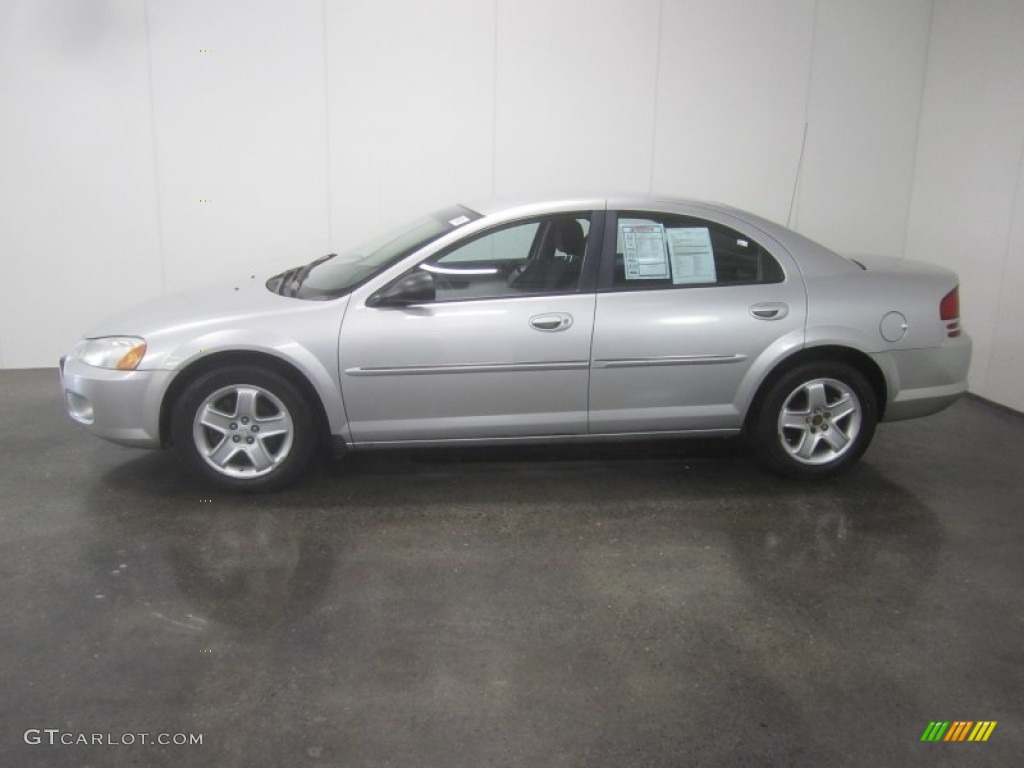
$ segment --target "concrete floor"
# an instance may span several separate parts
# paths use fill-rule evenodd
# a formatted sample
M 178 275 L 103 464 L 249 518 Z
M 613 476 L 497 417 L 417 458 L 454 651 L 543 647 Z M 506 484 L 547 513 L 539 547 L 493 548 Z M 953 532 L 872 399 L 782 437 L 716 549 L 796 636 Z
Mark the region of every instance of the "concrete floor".
M 929 419 L 882 426 L 863 462 L 845 477 L 817 485 L 795 484 L 766 475 L 734 442 L 671 443 L 615 448 L 376 453 L 324 464 L 301 487 L 269 497 L 234 497 L 210 492 L 184 476 L 173 456 L 110 446 L 76 429 L 63 413 L 56 371 L 0 371 L 0 570 L 2 718 L 0 766 L 483 766 L 1020 765 L 1024 739 L 1024 417 L 972 399 Z M 920 743 L 932 720 L 996 720 L 987 743 Z M 202 745 L 180 746 L 58 743 L 100 733 L 104 742 L 139 733 L 202 734 Z M 39 729 L 41 744 L 25 744 L 28 729 Z

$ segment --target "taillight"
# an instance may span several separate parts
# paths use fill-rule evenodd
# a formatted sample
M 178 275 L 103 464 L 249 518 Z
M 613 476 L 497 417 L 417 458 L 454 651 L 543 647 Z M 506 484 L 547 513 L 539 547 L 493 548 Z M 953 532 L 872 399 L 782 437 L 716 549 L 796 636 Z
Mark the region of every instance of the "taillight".
M 959 319 L 960 315 L 959 296 L 959 285 L 944 296 L 940 303 L 940 319 L 944 321 Z
M 940 319 L 946 323 L 947 337 L 953 338 L 958 337 L 961 333 L 959 321 L 960 315 L 959 286 L 956 286 L 942 298 L 939 305 L 940 315 Z

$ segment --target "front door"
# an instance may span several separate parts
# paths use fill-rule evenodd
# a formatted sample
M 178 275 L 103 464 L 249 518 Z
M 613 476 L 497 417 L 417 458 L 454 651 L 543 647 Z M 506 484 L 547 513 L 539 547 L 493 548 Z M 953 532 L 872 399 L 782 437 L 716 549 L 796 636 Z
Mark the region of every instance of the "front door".
M 342 390 L 353 441 L 358 444 L 584 434 L 587 429 L 589 358 L 595 299 L 593 290 L 580 290 L 584 258 L 593 258 L 588 252 L 590 213 L 528 219 L 479 235 L 413 267 L 432 276 L 436 300 L 403 307 L 369 306 L 365 299 L 355 299 L 345 315 L 339 344 Z

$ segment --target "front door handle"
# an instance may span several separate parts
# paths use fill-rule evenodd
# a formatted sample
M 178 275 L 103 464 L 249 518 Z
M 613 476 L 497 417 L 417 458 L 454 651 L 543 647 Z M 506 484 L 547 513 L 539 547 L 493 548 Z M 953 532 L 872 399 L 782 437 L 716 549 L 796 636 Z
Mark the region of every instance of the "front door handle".
M 778 320 L 788 316 L 788 305 L 781 302 L 763 302 L 751 306 L 749 311 L 753 317 L 763 320 Z
M 531 327 L 539 331 L 549 332 L 562 331 L 567 329 L 572 326 L 573 319 L 571 315 L 567 313 L 549 313 L 531 317 L 529 322 Z

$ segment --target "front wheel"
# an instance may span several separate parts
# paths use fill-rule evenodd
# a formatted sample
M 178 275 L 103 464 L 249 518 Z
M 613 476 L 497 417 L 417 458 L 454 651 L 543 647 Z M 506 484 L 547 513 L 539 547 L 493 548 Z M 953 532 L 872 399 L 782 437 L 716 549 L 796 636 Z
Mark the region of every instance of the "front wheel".
M 226 489 L 261 491 L 276 490 L 292 482 L 309 464 L 315 452 L 316 438 L 312 411 L 294 385 L 276 372 L 248 365 L 235 365 L 209 371 L 188 385 L 175 405 L 172 415 L 172 440 L 179 455 L 186 466 Z
M 805 363 L 784 374 L 763 393 L 750 416 L 747 430 L 755 451 L 766 465 L 777 473 L 796 478 L 822 477 L 842 471 L 857 461 L 867 448 L 873 436 L 877 419 L 877 404 L 874 391 L 861 373 L 847 364 L 835 362 Z

